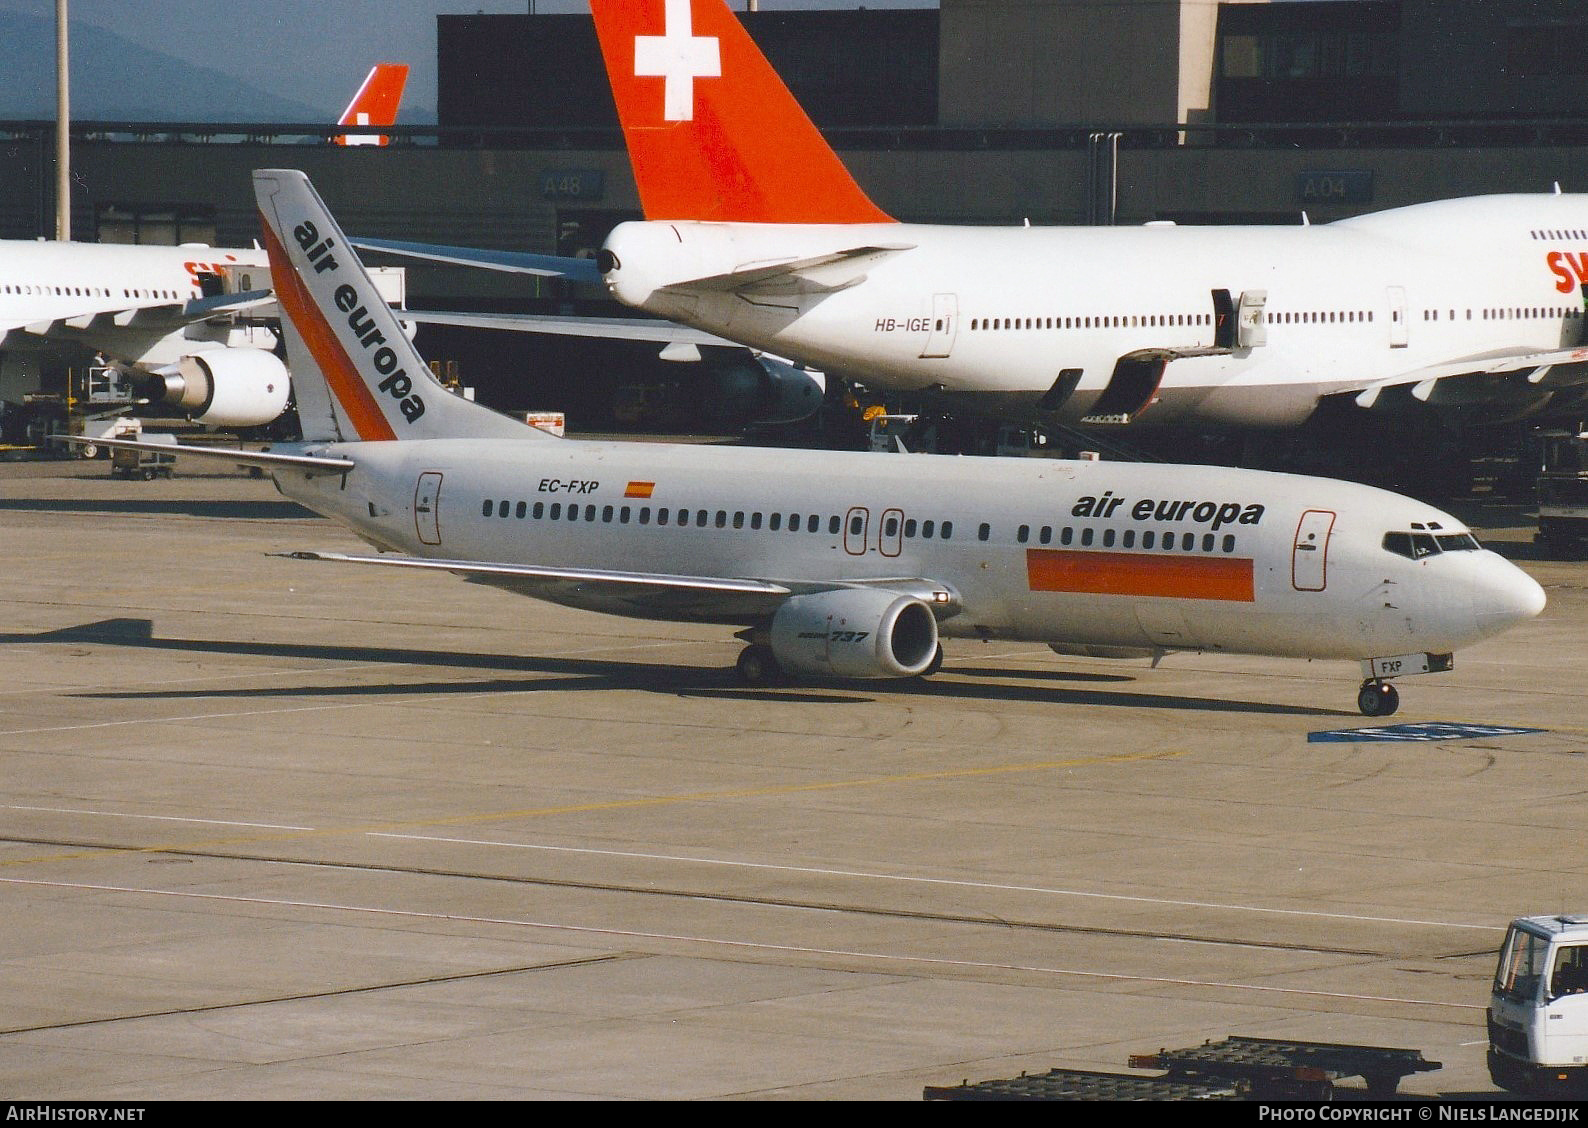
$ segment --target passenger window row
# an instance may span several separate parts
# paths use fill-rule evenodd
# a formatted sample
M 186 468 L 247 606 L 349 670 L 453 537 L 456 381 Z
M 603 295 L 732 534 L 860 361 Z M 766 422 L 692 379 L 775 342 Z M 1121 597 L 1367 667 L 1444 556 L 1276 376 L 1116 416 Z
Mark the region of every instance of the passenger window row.
M 1077 543 L 1082 547 L 1092 547 L 1100 542 L 1100 547 L 1133 549 L 1138 546 L 1138 534 L 1136 529 L 1117 530 L 1104 527 L 1099 538 L 1094 527 L 1074 528 L 1067 526 L 1058 530 L 1058 543 L 1065 547 Z M 1189 531 L 1178 534 L 1174 531 L 1145 530 L 1140 533 L 1139 546 L 1142 550 L 1181 551 L 1198 551 L 1198 534 Z M 1199 551 L 1231 553 L 1235 552 L 1236 540 L 1234 534 L 1224 534 L 1221 538 L 1210 532 L 1201 534 Z M 1036 530 L 1036 542 L 1041 545 L 1052 544 L 1054 529 L 1048 525 Z M 1015 538 L 1019 544 L 1028 544 L 1032 538 L 1032 527 L 1020 525 Z
M 699 509 L 536 502 L 484 499 L 481 508 L 482 517 L 594 523 L 611 523 L 685 527 L 799 532 L 839 534 L 843 531 L 843 518 L 830 516 Z M 1100 547 L 1187 552 L 1198 551 L 1198 533 L 1167 531 L 1103 528 L 1066 526 L 1057 530 L 1057 542 L 1063 546 Z M 883 538 L 952 540 L 954 524 L 951 520 L 917 519 L 884 514 L 879 531 Z M 1200 552 L 1235 552 L 1236 536 L 1204 533 L 1200 537 Z M 867 533 L 867 520 L 859 514 L 850 515 L 848 535 L 857 537 Z M 1055 527 L 1043 526 L 1036 530 L 1036 543 L 1049 546 L 1055 539 Z M 1019 525 L 1015 540 L 1022 545 L 1032 542 L 1033 526 Z M 993 532 L 989 523 L 978 525 L 977 540 L 987 543 Z
M 1070 316 L 972 318 L 969 325 L 972 331 L 1096 329 L 1103 328 L 1145 328 L 1211 325 L 1212 317 L 1208 314 L 1149 314 L 1143 315 Z

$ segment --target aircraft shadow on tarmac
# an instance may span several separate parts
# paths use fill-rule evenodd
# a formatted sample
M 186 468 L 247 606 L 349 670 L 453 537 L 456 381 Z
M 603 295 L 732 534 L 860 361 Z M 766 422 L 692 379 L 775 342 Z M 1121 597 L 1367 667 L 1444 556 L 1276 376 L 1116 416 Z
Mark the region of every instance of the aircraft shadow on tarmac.
M 736 676 L 731 668 L 706 668 L 594 659 L 526 656 L 378 647 L 155 637 L 151 619 L 116 618 L 46 632 L 0 634 L 0 645 L 49 643 L 96 644 L 194 653 L 485 670 L 539 675 L 562 674 L 562 678 L 533 677 L 522 680 L 501 676 L 479 679 L 334 686 L 261 687 L 218 690 L 106 691 L 76 694 L 81 697 L 114 700 L 221 698 L 243 699 L 377 695 L 459 694 L 611 687 L 671 693 L 687 697 L 779 702 L 868 703 L 885 696 L 918 695 L 945 698 L 1304 716 L 1356 716 L 1353 712 L 1315 707 L 1095 689 L 1072 689 L 1052 684 L 1061 681 L 1087 683 L 1136 681 L 1132 675 L 1065 671 L 948 667 L 937 678 L 867 681 L 864 694 L 855 692 L 853 683 L 812 681 L 784 688 L 750 688 L 722 685 Z M 957 682 L 956 675 L 977 680 Z

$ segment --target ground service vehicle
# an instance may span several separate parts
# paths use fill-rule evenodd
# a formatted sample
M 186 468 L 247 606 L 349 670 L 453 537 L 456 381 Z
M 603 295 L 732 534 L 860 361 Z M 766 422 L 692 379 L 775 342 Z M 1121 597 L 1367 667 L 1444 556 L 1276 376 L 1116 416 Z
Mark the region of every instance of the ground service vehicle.
M 1579 424 L 1564 430 L 1548 430 L 1538 435 L 1540 446 L 1540 472 L 1537 481 L 1537 497 L 1539 509 L 1539 540 L 1552 551 L 1563 553 L 1588 551 L 1588 426 Z
M 1492 1081 L 1504 1089 L 1532 1093 L 1588 1093 L 1588 915 L 1560 915 L 1519 918 L 1511 923 L 1501 950 L 1488 1009 L 1488 1065 Z

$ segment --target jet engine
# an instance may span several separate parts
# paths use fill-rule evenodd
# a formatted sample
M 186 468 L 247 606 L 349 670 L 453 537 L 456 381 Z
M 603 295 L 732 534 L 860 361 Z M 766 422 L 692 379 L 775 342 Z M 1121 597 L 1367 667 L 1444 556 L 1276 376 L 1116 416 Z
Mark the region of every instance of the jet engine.
M 920 675 L 932 667 L 938 648 L 937 621 L 928 605 L 918 598 L 883 589 L 851 588 L 790 597 L 779 609 L 771 622 L 769 646 L 780 667 L 790 674 L 863 678 L 902 678 Z
M 140 391 L 151 400 L 163 403 L 205 424 L 223 427 L 259 426 L 275 421 L 286 409 L 290 392 L 290 378 L 287 368 L 274 354 L 261 349 L 244 347 L 210 349 L 181 358 L 174 373 L 158 374 L 140 382 Z
M 825 396 L 826 382 L 823 374 L 805 369 L 771 356 L 733 349 L 724 360 L 713 362 L 710 369 L 713 393 L 706 401 L 706 413 L 715 425 L 740 426 L 758 423 L 792 423 L 808 418 L 819 409 Z

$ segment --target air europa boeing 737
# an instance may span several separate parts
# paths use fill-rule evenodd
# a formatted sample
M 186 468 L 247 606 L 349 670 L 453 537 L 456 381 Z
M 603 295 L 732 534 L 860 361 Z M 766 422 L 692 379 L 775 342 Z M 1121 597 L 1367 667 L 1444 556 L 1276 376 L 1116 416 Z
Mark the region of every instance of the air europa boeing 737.
M 1358 707 L 1375 716 L 1395 711 L 1393 676 L 1451 668 L 1451 652 L 1538 614 L 1545 600 L 1537 583 L 1479 544 L 1456 517 L 1376 488 L 1313 478 L 1225 468 L 579 441 L 556 438 L 446 392 L 431 376 L 313 188 L 299 171 L 256 171 L 255 182 L 306 440 L 262 453 L 176 448 L 268 469 L 284 494 L 342 523 L 386 555 L 296 554 L 307 558 L 431 570 L 573 607 L 651 619 L 716 623 L 742 627 L 741 675 L 754 682 L 776 674 L 898 679 L 933 673 L 943 659 L 939 636 L 1045 642 L 1062 653 L 1145 656 L 1184 649 L 1361 661 L 1364 675 Z
M 1588 195 L 1494 195 L 1421 204 L 1323 225 L 1287 227 L 977 228 L 895 223 L 858 187 L 722 0 L 592 0 L 592 10 L 647 220 L 615 227 L 599 260 L 609 291 L 624 303 L 685 325 L 884 388 L 929 392 L 1001 413 L 1033 413 L 1063 422 L 1152 427 L 1158 425 L 1295 426 L 1330 399 L 1380 411 L 1477 408 L 1488 421 L 1581 405 L 1588 391 L 1582 287 L 1588 280 Z

